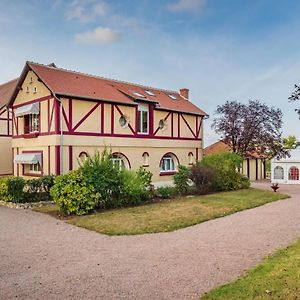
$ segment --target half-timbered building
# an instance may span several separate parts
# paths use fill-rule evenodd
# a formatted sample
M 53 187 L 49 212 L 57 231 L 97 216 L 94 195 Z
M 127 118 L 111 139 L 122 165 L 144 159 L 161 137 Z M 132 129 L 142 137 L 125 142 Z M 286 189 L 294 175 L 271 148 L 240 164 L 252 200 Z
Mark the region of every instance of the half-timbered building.
M 0 176 L 6 176 L 12 174 L 12 147 L 11 143 L 12 135 L 12 116 L 10 110 L 7 109 L 7 105 L 12 94 L 15 88 L 17 83 L 17 79 L 16 79 L 0 85 Z
M 189 100 L 189 89 L 182 89 L 178 92 L 148 87 L 136 84 L 113 80 L 58 68 L 54 64 L 44 65 L 27 62 L 24 68 L 10 102 L 12 113 L 14 175 L 23 176 L 39 176 L 49 174 L 61 174 L 78 167 L 80 162 L 96 151 L 102 152 L 105 147 L 109 147 L 113 153 L 114 163 L 129 169 L 136 169 L 143 166 L 152 172 L 154 182 L 169 182 L 176 171 L 178 164 L 189 165 L 202 158 L 203 119 L 207 115 Z

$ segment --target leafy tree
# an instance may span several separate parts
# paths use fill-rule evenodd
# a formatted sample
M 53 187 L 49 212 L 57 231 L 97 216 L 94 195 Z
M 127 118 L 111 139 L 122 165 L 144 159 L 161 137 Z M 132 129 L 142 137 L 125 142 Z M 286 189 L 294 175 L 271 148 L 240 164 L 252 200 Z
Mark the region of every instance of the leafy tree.
M 288 137 L 283 139 L 284 147 L 287 149 L 294 149 L 298 146 L 300 145 L 300 142 L 297 141 L 296 136 L 292 135 L 288 136 Z
M 296 85 L 295 86 L 295 90 L 288 99 L 292 102 L 297 101 L 300 99 L 300 86 Z M 300 119 L 300 109 L 296 109 L 295 110 L 298 114 Z
M 240 103 L 236 101 L 228 101 L 224 104 L 217 107 L 216 113 L 217 117 L 213 121 L 212 128 L 215 129 L 216 133 L 220 134 L 223 141 L 231 148 L 232 152 L 236 153 L 243 157 L 251 156 L 253 152 L 271 157 L 277 156 L 278 158 L 287 156 L 288 152 L 284 149 L 281 129 L 283 124 L 282 119 L 282 114 L 281 110 L 273 107 L 269 107 L 257 100 L 251 100 L 246 104 Z

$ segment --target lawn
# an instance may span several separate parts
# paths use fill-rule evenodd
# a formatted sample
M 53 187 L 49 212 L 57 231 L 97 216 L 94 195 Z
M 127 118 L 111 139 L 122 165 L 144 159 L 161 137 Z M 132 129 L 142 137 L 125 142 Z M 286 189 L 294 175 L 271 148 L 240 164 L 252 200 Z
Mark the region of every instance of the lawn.
M 247 274 L 234 282 L 220 287 L 213 290 L 201 298 L 203 300 L 232 299 L 230 300 L 245 299 L 300 299 L 300 239 L 297 243 L 283 250 L 278 251 L 274 256 L 269 257 L 259 266 L 247 272 Z
M 227 215 L 250 208 L 262 205 L 266 203 L 289 197 L 286 195 L 254 189 L 243 190 L 191 197 L 185 197 L 139 206 L 98 212 L 90 215 L 82 216 L 76 216 L 65 219 L 68 223 L 101 233 L 109 235 L 129 235 L 149 233 L 166 232 L 194 225 L 212 219 Z M 47 213 L 59 217 L 58 207 L 54 206 L 47 206 L 35 209 L 37 211 Z

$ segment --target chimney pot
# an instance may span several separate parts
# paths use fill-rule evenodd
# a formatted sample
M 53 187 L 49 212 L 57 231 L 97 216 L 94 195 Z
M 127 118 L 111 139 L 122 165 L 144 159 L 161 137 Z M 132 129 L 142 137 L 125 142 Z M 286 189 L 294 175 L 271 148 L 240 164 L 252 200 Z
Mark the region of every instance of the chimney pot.
M 187 101 L 189 98 L 189 89 L 185 88 L 181 88 L 183 89 L 180 89 L 180 95 L 186 99 Z

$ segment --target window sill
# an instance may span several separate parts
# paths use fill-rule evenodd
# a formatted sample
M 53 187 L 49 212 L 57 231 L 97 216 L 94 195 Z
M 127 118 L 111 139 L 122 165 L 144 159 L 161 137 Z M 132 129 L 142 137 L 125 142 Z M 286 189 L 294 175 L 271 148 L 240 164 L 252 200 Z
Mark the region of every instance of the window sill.
M 23 134 L 23 138 L 27 139 L 34 138 L 38 137 L 39 133 L 40 132 L 33 132 L 29 133 Z
M 173 175 L 177 173 L 176 171 L 168 171 L 166 172 L 160 172 L 160 176 L 168 176 Z
M 37 173 L 23 173 L 24 176 L 33 177 L 42 177 L 43 176 L 41 172 Z

